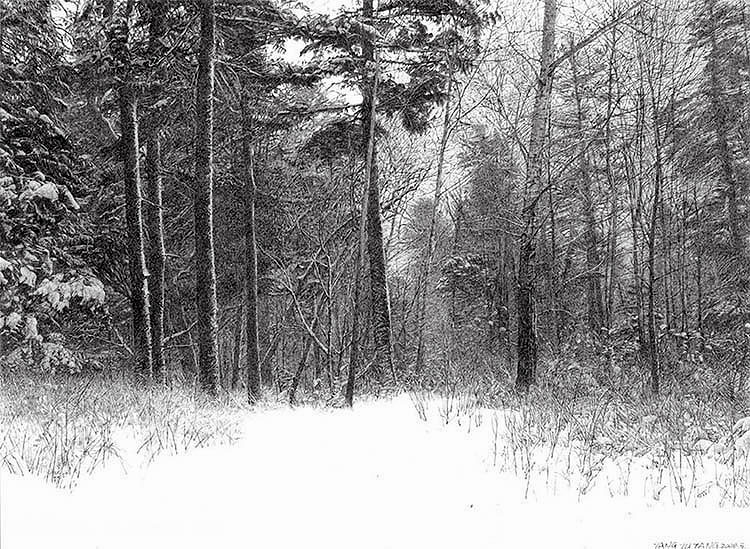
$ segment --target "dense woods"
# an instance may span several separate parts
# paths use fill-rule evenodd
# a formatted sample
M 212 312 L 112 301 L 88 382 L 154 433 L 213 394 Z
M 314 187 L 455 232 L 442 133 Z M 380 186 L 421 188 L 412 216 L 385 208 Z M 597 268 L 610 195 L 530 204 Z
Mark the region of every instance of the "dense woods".
M 133 373 L 139 383 L 195 382 L 210 395 L 240 390 L 251 403 L 273 393 L 293 402 L 314 398 L 351 405 L 356 395 L 409 387 L 458 387 L 491 394 L 535 390 L 581 394 L 607 389 L 635 395 L 696 394 L 723 399 L 746 412 L 750 342 L 748 183 L 750 179 L 750 11 L 743 0 L 611 0 L 568 5 L 552 0 L 491 3 L 483 0 L 401 0 L 304 6 L 271 0 L 91 0 L 72 2 L 12 0 L 0 3 L 0 311 L 2 369 L 78 373 L 86 369 Z

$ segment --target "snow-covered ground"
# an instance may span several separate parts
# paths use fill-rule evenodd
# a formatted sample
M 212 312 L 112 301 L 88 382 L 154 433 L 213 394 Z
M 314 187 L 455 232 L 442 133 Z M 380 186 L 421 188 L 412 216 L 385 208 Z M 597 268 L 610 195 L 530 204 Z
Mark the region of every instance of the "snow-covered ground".
M 193 450 L 181 456 L 163 456 L 147 467 L 125 471 L 119 462 L 81 480 L 73 492 L 55 489 L 29 476 L 21 477 L 3 473 L 0 479 L 1 549 L 230 548 L 471 548 L 597 548 L 652 548 L 659 543 L 723 543 L 750 547 L 750 510 L 714 506 L 709 498 L 694 498 L 688 506 L 673 502 L 667 478 L 657 501 L 645 470 L 638 472 L 639 462 L 632 461 L 627 476 L 630 490 L 622 490 L 622 468 L 611 462 L 582 488 L 581 480 L 572 470 L 586 471 L 575 465 L 564 474 L 558 466 L 546 468 L 541 447 L 532 451 L 533 474 L 524 474 L 523 460 L 514 468 L 508 446 L 509 413 L 481 410 L 452 417 L 447 426 L 441 410 L 447 403 L 437 398 L 416 407 L 408 395 L 388 401 L 361 403 L 352 411 L 319 409 L 271 410 L 248 415 L 242 442 L 232 446 Z M 127 463 L 127 441 L 122 441 L 123 460 Z M 425 421 L 416 410 L 424 406 Z

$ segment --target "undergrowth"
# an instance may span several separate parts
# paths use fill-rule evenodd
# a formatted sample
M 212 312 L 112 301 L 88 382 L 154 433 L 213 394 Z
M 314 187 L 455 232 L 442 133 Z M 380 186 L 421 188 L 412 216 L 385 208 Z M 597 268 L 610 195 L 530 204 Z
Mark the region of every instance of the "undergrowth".
M 171 386 L 139 386 L 125 378 L 112 379 L 105 376 L 34 376 L 7 373 L 0 376 L 0 456 L 2 468 L 16 474 L 31 474 L 39 476 L 59 487 L 72 488 L 82 475 L 90 474 L 107 463 L 116 462 L 125 468 L 133 463 L 147 464 L 160 454 L 179 454 L 191 449 L 211 445 L 232 443 L 240 436 L 242 411 L 246 408 L 240 399 L 227 394 L 218 399 L 206 399 L 195 388 L 185 385 Z
M 455 422 L 475 426 L 484 423 L 489 433 L 489 464 L 523 481 L 523 496 L 572 491 L 581 498 L 598 490 L 609 496 L 636 496 L 651 501 L 693 506 L 708 502 L 717 505 L 750 506 L 750 421 L 738 421 L 731 401 L 672 387 L 669 393 L 655 396 L 634 386 L 617 387 L 594 384 L 584 378 L 565 382 L 542 375 L 539 384 L 524 394 L 516 393 L 508 383 L 497 383 L 471 368 L 457 367 L 439 373 L 430 387 L 412 389 L 412 400 L 419 416 L 423 419 L 437 412 L 446 425 Z M 430 402 L 436 403 L 437 410 L 429 410 Z

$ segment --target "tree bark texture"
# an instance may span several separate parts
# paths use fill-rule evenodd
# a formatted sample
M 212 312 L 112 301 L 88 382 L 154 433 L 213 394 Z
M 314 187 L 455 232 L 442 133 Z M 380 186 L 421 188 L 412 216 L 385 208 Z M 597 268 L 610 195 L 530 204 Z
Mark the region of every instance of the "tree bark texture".
M 147 195 L 146 219 L 147 231 L 149 236 L 148 261 L 150 300 L 150 322 L 152 365 L 154 379 L 159 380 L 163 379 L 165 372 L 164 351 L 163 347 L 164 335 L 165 277 L 166 253 L 164 237 L 161 162 L 161 151 L 159 135 L 155 129 L 150 129 L 147 138 L 146 161 Z
M 536 244 L 537 223 L 536 218 L 536 204 L 542 193 L 543 161 L 543 152 L 546 139 L 546 127 L 550 105 L 551 89 L 551 79 L 550 69 L 554 52 L 557 0 L 545 0 L 542 45 L 540 69 L 531 124 L 530 144 L 528 149 L 526 183 L 523 217 L 524 228 L 520 244 L 517 290 L 518 326 L 517 341 L 518 351 L 516 386 L 519 390 L 525 391 L 535 382 L 537 359 L 537 346 L 534 322 L 534 279 L 532 263 Z
M 585 115 L 583 107 L 580 87 L 579 74 L 576 54 L 572 53 L 570 58 L 573 80 L 577 114 L 576 120 L 579 139 L 579 167 L 581 198 L 581 205 L 585 227 L 584 232 L 585 236 L 587 283 L 587 319 L 591 333 L 598 336 L 604 323 L 603 297 L 600 272 L 599 237 L 596 222 L 592 189 L 591 169 L 589 164 L 588 145 L 584 135 L 584 121 Z M 571 43 L 571 51 L 575 52 L 574 44 Z
M 246 106 L 243 99 L 242 111 L 243 119 L 243 155 L 246 168 L 245 186 L 245 264 L 246 272 L 245 281 L 246 311 L 246 339 L 247 345 L 246 360 L 248 391 L 248 398 L 251 403 L 259 401 L 261 394 L 261 371 L 259 353 L 258 322 L 258 266 L 255 215 L 256 182 L 255 177 L 254 154 Z
M 151 340 L 149 321 L 149 290 L 144 245 L 142 199 L 141 185 L 139 169 L 139 147 L 137 109 L 137 93 L 131 63 L 129 47 L 129 26 L 130 4 L 126 6 L 123 13 L 116 12 L 113 3 L 106 5 L 107 14 L 114 18 L 109 37 L 109 47 L 114 60 L 118 83 L 121 134 L 120 147 L 123 165 L 123 175 L 129 273 L 130 301 L 132 312 L 133 336 L 133 347 L 136 376 L 148 379 L 152 375 Z
M 217 340 L 218 328 L 213 223 L 213 107 L 215 40 L 215 0 L 200 0 L 200 39 L 196 94 L 194 212 L 196 286 L 196 304 L 198 321 L 199 377 L 202 388 L 209 394 L 216 394 L 218 389 L 218 345 Z
M 366 75 L 363 80 L 363 106 L 362 104 L 364 142 L 372 145 L 372 157 L 367 192 L 367 247 L 368 251 L 373 332 L 376 350 L 376 365 L 380 375 L 393 371 L 391 333 L 391 319 L 390 304 L 387 281 L 385 250 L 384 251 L 377 160 L 377 149 L 375 134 L 371 129 L 375 122 L 374 110 L 371 106 L 375 103 L 376 86 L 373 77 L 367 76 L 375 61 L 375 48 L 368 35 L 363 34 L 362 44 Z M 366 22 L 373 18 L 373 0 L 363 0 L 363 17 Z

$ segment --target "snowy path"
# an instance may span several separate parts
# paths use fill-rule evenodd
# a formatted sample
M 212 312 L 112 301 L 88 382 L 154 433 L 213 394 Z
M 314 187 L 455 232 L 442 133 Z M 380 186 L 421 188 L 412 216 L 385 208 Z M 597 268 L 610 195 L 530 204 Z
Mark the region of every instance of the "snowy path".
M 408 397 L 362 405 L 352 412 L 303 409 L 270 411 L 248 418 L 245 440 L 236 446 L 195 451 L 180 457 L 162 457 L 149 468 L 126 475 L 116 466 L 83 481 L 73 493 L 54 490 L 33 479 L 2 475 L 0 488 L 2 519 L 1 549 L 286 548 L 506 548 L 645 549 L 665 541 L 743 542 L 750 548 L 750 510 L 687 510 L 676 507 L 651 508 L 636 499 L 614 499 L 593 495 L 578 503 L 576 496 L 563 494 L 537 501 L 523 501 L 523 482 L 492 467 L 492 430 L 486 413 L 480 426 L 468 421 L 444 427 L 435 411 L 428 422 L 420 421 Z

